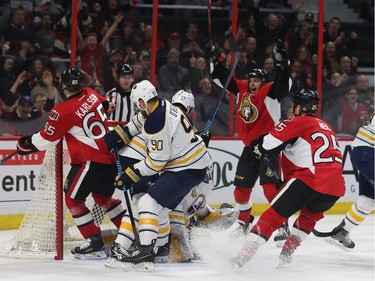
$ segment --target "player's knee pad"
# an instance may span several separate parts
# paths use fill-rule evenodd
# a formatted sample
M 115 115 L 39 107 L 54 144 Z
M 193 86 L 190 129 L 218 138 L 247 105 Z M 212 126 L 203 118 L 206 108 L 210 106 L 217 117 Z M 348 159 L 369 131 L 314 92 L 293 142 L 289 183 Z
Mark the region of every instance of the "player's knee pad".
M 366 214 L 367 214 L 371 213 L 374 209 L 374 199 L 364 196 L 359 196 L 359 197 L 356 203 L 357 210 Z

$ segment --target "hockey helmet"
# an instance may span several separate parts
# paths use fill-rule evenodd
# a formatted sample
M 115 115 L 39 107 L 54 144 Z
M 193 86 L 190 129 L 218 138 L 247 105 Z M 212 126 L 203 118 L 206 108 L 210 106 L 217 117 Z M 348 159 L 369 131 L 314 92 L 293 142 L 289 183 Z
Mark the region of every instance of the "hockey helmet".
M 132 68 L 129 64 L 124 63 L 124 64 L 119 65 L 116 72 L 117 76 L 120 77 L 122 75 L 133 75 L 134 73 L 133 69 Z
M 269 76 L 268 72 L 264 69 L 252 69 L 247 75 L 248 79 L 251 78 L 255 77 L 261 79 L 263 83 L 264 84 L 268 82 L 269 82 Z
M 66 89 L 70 91 L 77 91 L 81 90 L 82 87 L 83 75 L 77 68 L 68 68 L 61 74 L 60 83 L 62 89 Z
M 132 88 L 130 97 L 133 102 L 134 103 L 135 103 L 138 108 L 142 110 L 146 110 L 145 109 L 140 107 L 139 102 L 139 100 L 143 100 L 146 103 L 153 98 L 158 96 L 158 95 L 154 86 L 152 83 L 147 80 L 142 80 L 142 81 L 134 85 Z
M 188 114 L 194 109 L 195 105 L 194 98 L 193 94 L 187 92 L 183 90 L 178 90 L 180 91 L 176 92 L 172 98 L 172 104 L 180 104 L 186 109 L 186 113 Z
M 309 113 L 315 115 L 319 105 L 319 96 L 317 92 L 317 91 L 309 89 L 304 88 L 299 91 L 295 93 L 294 92 L 293 98 L 294 108 L 296 105 L 300 105 L 302 109 L 302 112 L 307 113 Z

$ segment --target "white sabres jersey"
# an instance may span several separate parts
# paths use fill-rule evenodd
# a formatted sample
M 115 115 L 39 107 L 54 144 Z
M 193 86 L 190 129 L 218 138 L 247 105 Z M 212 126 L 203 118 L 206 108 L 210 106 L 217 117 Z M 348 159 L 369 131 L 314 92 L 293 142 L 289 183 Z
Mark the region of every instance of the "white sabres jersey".
M 138 114 L 134 116 L 130 122 L 126 124 L 127 128 L 129 129 L 129 133 L 133 136 L 129 144 L 122 148 L 119 152 L 120 155 L 135 159 L 142 160 L 146 158 L 147 153 L 146 148 L 145 141 L 141 134 L 145 121 L 146 120 L 140 112 Z
M 154 174 L 165 171 L 179 171 L 189 169 L 202 169 L 207 167 L 212 162 L 204 143 L 200 136 L 195 135 L 192 124 L 180 109 L 163 99 L 159 99 L 156 103 L 153 110 L 147 118 L 143 127 L 141 136 L 145 141 L 147 151 L 147 155 L 145 159 L 134 165 L 135 168 L 139 170 L 142 176 Z
M 375 126 L 372 121 L 372 123 L 361 127 L 360 128 L 357 133 L 355 138 L 351 146 L 354 147 L 362 146 L 366 146 L 374 148 L 375 130 Z

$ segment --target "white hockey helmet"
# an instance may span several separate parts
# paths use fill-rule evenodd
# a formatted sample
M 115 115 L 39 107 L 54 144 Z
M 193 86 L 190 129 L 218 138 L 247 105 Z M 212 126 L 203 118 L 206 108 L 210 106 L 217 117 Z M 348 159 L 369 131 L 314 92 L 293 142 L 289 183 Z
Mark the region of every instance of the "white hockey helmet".
M 176 92 L 172 98 L 172 104 L 180 104 L 185 107 L 188 115 L 194 108 L 195 106 L 194 98 L 193 94 L 187 92 L 183 90 L 178 90 L 180 91 Z
M 139 109 L 144 110 L 146 109 L 140 107 L 139 102 L 140 98 L 142 100 L 146 103 L 151 99 L 157 96 L 158 95 L 154 86 L 152 83 L 147 80 L 142 80 L 142 81 L 136 84 L 132 87 L 130 98 L 136 105 Z

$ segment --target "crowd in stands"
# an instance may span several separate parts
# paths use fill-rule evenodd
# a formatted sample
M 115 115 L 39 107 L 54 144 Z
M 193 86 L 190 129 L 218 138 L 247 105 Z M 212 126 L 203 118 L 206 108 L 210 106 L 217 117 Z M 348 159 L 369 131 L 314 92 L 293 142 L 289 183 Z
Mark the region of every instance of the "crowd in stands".
M 290 56 L 292 85 L 290 93 L 282 103 L 282 118 L 291 118 L 291 98 L 294 92 L 301 88 L 317 89 L 317 75 L 322 75 L 323 81 L 321 116 L 332 125 L 338 134 L 354 136 L 358 129 L 374 110 L 374 88 L 369 86 L 369 77 L 358 72 L 358 60 L 353 54 L 360 31 L 343 32 L 340 17 L 332 17 L 325 27 L 324 42 L 323 73 L 317 73 L 318 55 L 318 35 L 317 20 L 312 12 L 303 12 L 304 18 L 299 22 L 297 15 L 302 12 L 303 1 L 295 1 L 288 13 L 260 13 L 260 7 L 265 0 L 243 1 L 242 8 L 246 10 L 246 16 L 239 18 L 237 41 L 240 55 L 235 74 L 238 79 L 247 79 L 247 75 L 253 68 L 265 68 L 272 81 L 274 65 L 272 51 L 278 38 L 284 40 Z M 71 1 L 57 0 L 25 1 L 15 7 L 3 0 L 0 31 L 1 56 L 0 61 L 0 123 L 10 121 L 14 123 L 46 117 L 53 106 L 63 101 L 59 88 L 59 78 L 63 70 L 69 66 L 71 53 L 70 39 L 71 33 Z M 122 62 L 133 66 L 135 82 L 151 78 L 151 52 L 153 28 L 150 17 L 141 21 L 139 8 L 130 6 L 122 0 L 81 0 L 79 4 L 77 38 L 77 65 L 84 73 L 86 86 L 92 87 L 103 95 L 116 85 L 116 69 Z M 214 109 L 221 90 L 210 77 L 209 65 L 204 53 L 208 45 L 207 27 L 199 24 L 191 13 L 202 14 L 201 10 L 193 11 L 186 17 L 182 17 L 183 28 L 171 25 L 167 31 L 158 31 L 156 62 L 156 86 L 162 97 L 170 97 L 180 89 L 191 91 L 196 99 L 196 107 L 192 115 L 198 127 L 203 127 Z M 213 135 L 229 135 L 230 114 L 230 95 L 225 95 L 216 119 L 212 125 Z M 226 30 L 216 30 L 214 26 L 212 41 L 215 47 L 229 54 L 230 48 L 223 35 Z M 177 1 L 158 1 L 162 4 L 183 3 L 205 5 L 205 1 Z M 18 130 L 8 131 L 1 127 L 0 135 L 17 134 Z M 226 1 L 212 1 L 212 5 L 231 5 Z M 227 56 L 227 66 L 230 67 L 230 56 Z

